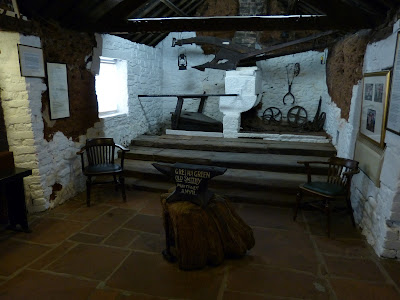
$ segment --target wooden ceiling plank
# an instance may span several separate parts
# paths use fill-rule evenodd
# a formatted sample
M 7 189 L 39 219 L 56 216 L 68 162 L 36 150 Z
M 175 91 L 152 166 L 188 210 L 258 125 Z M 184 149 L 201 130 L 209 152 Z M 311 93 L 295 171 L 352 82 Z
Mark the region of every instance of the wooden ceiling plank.
M 326 16 L 250 16 L 246 17 L 242 16 L 228 16 L 224 17 L 190 17 L 135 19 L 128 20 L 128 23 L 114 24 L 109 27 L 97 28 L 96 30 L 100 32 L 115 32 L 119 33 L 128 32 L 168 32 L 199 31 L 227 31 L 231 30 L 238 31 L 248 31 L 281 30 L 319 30 L 342 29 L 354 29 L 369 28 L 363 23 L 353 22 L 358 20 L 349 19 L 342 22 L 338 22 Z
M 179 16 L 189 16 L 186 13 L 172 3 L 171 1 L 167 0 L 158 0 L 161 2 L 171 9 L 173 11 Z
M 112 9 L 110 10 L 97 21 L 100 23 L 110 23 L 116 21 L 120 21 L 124 20 L 136 10 L 143 5 L 143 1 L 139 0 L 123 0 L 116 6 Z

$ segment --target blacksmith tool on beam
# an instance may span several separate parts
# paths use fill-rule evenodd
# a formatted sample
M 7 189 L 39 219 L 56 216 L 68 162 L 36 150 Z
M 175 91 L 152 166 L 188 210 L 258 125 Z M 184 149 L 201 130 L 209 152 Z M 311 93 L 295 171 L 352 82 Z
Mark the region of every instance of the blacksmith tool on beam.
M 300 39 L 288 42 L 267 47 L 259 50 L 255 50 L 252 48 L 236 44 L 230 40 L 211 37 L 202 36 L 184 39 L 173 40 L 172 46 L 182 46 L 186 44 L 193 44 L 200 45 L 204 44 L 213 45 L 219 49 L 213 60 L 204 64 L 192 67 L 194 68 L 203 71 L 207 68 L 226 70 L 235 70 L 240 61 L 242 61 L 251 58 L 265 55 L 274 51 L 310 41 L 313 41 L 319 38 L 333 34 L 336 31 L 329 31 L 316 34 Z

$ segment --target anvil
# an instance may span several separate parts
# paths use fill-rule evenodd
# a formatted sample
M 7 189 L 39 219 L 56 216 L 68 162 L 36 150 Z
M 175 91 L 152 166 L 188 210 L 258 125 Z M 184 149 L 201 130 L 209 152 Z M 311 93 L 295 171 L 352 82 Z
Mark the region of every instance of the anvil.
M 173 179 L 176 185 L 176 189 L 166 200 L 167 203 L 179 201 L 189 201 L 202 207 L 206 207 L 214 193 L 208 190 L 208 181 L 213 177 L 224 174 L 227 170 L 226 168 L 210 166 L 189 164 L 183 163 L 167 164 L 153 163 L 152 165 L 162 173 Z

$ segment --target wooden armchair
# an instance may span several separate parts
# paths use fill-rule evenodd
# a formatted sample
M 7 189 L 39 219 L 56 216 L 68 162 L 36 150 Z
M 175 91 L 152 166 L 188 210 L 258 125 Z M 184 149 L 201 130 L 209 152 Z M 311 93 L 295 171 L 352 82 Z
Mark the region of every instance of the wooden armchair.
M 117 190 L 121 185 L 123 201 L 126 201 L 125 185 L 123 175 L 124 153 L 130 150 L 118 144 L 115 144 L 112 138 L 96 138 L 94 139 L 88 139 L 85 146 L 76 154 L 81 156 L 82 169 L 83 173 L 87 178 L 86 182 L 87 188 L 87 206 L 90 207 L 90 193 L 92 184 L 114 183 Z M 92 182 L 92 177 L 101 176 L 107 176 L 113 176 L 113 181 Z M 120 164 L 115 163 L 115 149 L 118 148 L 122 150 Z M 87 164 L 86 166 L 84 156 L 86 152 Z
M 310 202 L 309 204 L 323 211 L 327 216 L 327 233 L 330 237 L 330 225 L 331 209 L 330 202 L 339 198 L 344 198 L 346 201 L 347 209 L 351 216 L 353 226 L 355 226 L 353 211 L 350 200 L 350 190 L 351 180 L 353 175 L 359 173 L 358 162 L 353 160 L 336 157 L 331 157 L 328 162 L 306 161 L 299 161 L 298 163 L 304 164 L 307 172 L 307 183 L 301 184 L 299 187 L 296 199 L 296 204 L 294 216 L 294 220 L 296 220 L 297 214 L 302 202 L 303 194 L 306 193 L 323 198 L 322 205 L 315 205 L 315 202 Z M 312 168 L 311 167 L 312 164 L 327 165 L 327 182 L 316 181 L 314 183 L 311 179 Z

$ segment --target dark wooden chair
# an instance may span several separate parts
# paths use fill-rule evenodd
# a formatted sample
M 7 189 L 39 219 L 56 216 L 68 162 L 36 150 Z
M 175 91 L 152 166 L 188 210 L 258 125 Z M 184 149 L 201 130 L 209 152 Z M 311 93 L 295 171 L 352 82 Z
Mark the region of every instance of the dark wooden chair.
M 90 199 L 91 185 L 95 184 L 114 183 L 116 190 L 121 186 L 123 201 L 126 201 L 125 184 L 123 175 L 124 155 L 129 149 L 117 144 L 115 144 L 112 138 L 96 138 L 94 139 L 88 139 L 85 146 L 76 154 L 81 156 L 82 170 L 84 174 L 87 178 L 86 182 L 87 188 L 87 206 L 90 207 Z M 100 181 L 92 182 L 92 178 L 97 176 L 113 176 L 113 181 Z M 121 150 L 120 164 L 115 163 L 115 152 L 116 148 L 122 149 Z M 86 153 L 86 166 L 84 155 Z
M 331 201 L 340 198 L 344 198 L 346 202 L 348 212 L 350 213 L 353 226 L 355 226 L 353 211 L 350 200 L 350 190 L 351 180 L 353 175 L 359 173 L 358 162 L 353 160 L 336 157 L 331 157 L 328 162 L 306 161 L 299 161 L 298 163 L 304 164 L 307 172 L 307 183 L 301 184 L 299 187 L 296 199 L 296 204 L 294 216 L 295 221 L 299 209 L 302 204 L 303 194 L 307 193 L 320 198 L 322 201 L 313 201 L 306 203 L 321 210 L 327 215 L 327 233 L 329 237 L 330 235 Z M 311 180 L 312 168 L 310 166 L 314 164 L 321 165 L 327 165 L 327 181 L 325 182 Z

